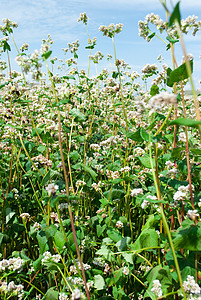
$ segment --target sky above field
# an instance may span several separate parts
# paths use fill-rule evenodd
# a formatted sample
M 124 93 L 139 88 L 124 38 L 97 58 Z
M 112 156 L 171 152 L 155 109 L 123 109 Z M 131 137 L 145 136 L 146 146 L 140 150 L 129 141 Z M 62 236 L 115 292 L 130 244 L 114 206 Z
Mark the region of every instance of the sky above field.
M 104 25 L 124 23 L 123 31 L 115 37 L 115 41 L 118 59 L 123 59 L 130 64 L 132 70 L 140 72 L 144 65 L 148 63 L 152 64 L 157 62 L 157 57 L 161 54 L 164 58 L 163 62 L 172 67 L 170 51 L 166 51 L 166 46 L 162 41 L 155 37 L 151 42 L 147 43 L 143 38 L 138 36 L 138 20 L 144 20 L 146 15 L 152 12 L 159 15 L 165 21 L 165 11 L 159 0 L 65 0 L 1 0 L 0 19 L 7 18 L 17 22 L 19 27 L 14 30 L 14 37 L 19 47 L 25 42 L 30 45 L 29 51 L 32 52 L 36 49 L 40 50 L 42 39 L 47 37 L 50 34 L 54 42 L 52 49 L 53 51 L 52 57 L 56 56 L 64 59 L 72 57 L 69 52 L 66 57 L 61 49 L 67 47 L 67 43 L 73 42 L 78 39 L 80 43 L 78 67 L 87 69 L 89 51 L 84 48 L 87 46 L 87 34 L 85 26 L 77 21 L 81 12 L 85 12 L 89 18 L 88 23 L 88 30 L 91 38 L 97 37 L 97 44 L 92 54 L 100 50 L 105 56 L 108 54 L 113 54 L 112 40 L 104 36 L 99 31 L 99 26 Z M 201 78 L 201 60 L 199 57 L 201 53 L 201 31 L 194 38 L 191 33 L 184 36 L 187 52 L 193 54 L 194 58 L 194 81 L 197 88 L 201 88 L 199 81 Z M 190 15 L 196 15 L 200 21 L 201 17 L 201 1 L 195 0 L 181 0 L 180 7 L 183 20 Z M 176 43 L 176 57 L 179 65 L 182 60 L 182 55 L 180 44 Z M 11 43 L 13 51 L 12 58 L 12 65 L 13 69 L 18 69 L 14 60 L 17 53 Z M 109 65 L 105 57 L 102 67 L 98 66 L 98 71 Z M 168 6 L 172 12 L 171 3 L 167 0 Z M 91 68 L 91 75 L 96 71 Z M 173 2 L 174 6 L 178 2 L 174 0 Z

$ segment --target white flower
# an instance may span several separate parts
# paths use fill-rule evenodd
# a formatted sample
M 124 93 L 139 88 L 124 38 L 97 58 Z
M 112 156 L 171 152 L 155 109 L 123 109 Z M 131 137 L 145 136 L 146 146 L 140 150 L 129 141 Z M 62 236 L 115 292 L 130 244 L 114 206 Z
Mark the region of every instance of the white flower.
M 88 18 L 85 12 L 84 13 L 80 13 L 80 16 L 77 21 L 79 22 L 82 21 L 83 23 L 83 24 L 87 25 L 87 22 Z
M 187 218 L 188 216 L 191 220 L 195 220 L 196 217 L 199 217 L 198 211 L 196 210 L 188 210 L 187 214 Z
M 159 94 L 158 94 L 152 97 L 149 102 L 150 107 L 155 109 L 160 108 L 161 108 L 164 103 L 167 104 L 172 104 L 172 105 L 177 103 L 177 95 L 173 94 L 169 94 L 168 92 L 164 92 Z
M 75 288 L 72 292 L 71 298 L 72 296 L 72 300 L 76 300 L 80 299 L 81 295 L 81 294 L 80 290 L 76 288 L 76 290 Z
M 162 292 L 160 281 L 156 279 L 156 280 L 153 281 L 153 286 L 151 290 L 154 294 L 156 294 L 157 297 L 162 297 L 163 293 Z
M 149 207 L 147 206 L 151 203 L 147 200 L 144 200 L 142 204 L 141 203 L 141 208 L 144 209 L 147 207 Z
M 133 197 L 138 195 L 143 194 L 143 189 L 141 188 L 136 188 L 131 191 L 131 196 Z
M 43 54 L 49 51 L 50 47 L 50 45 L 46 44 L 42 44 L 41 46 L 40 53 Z
M 118 228 L 122 228 L 123 227 L 123 223 L 121 221 L 117 221 L 115 226 Z
M 124 267 L 123 270 L 123 274 L 125 275 L 129 275 L 129 268 L 128 267 Z
M 61 259 L 59 254 L 54 255 L 50 255 L 52 254 L 48 251 L 46 251 L 43 255 L 44 257 L 41 261 L 42 265 L 43 264 L 47 262 L 52 262 L 50 261 L 57 263 L 61 260 L 59 259 Z
M 30 218 L 30 214 L 28 213 L 23 213 L 19 216 L 23 219 L 28 220 Z
M 121 173 L 126 172 L 130 172 L 131 168 L 127 166 L 125 166 L 125 167 L 120 169 L 120 172 L 123 172 Z
M 59 300 L 68 300 L 69 299 L 67 295 L 64 293 L 59 293 Z
M 188 275 L 187 278 L 187 280 L 183 282 L 183 287 L 186 293 L 196 294 L 200 294 L 201 293 L 201 289 L 197 283 L 195 281 L 194 277 L 190 275 Z
M 54 195 L 56 194 L 56 192 L 58 189 L 59 188 L 57 184 L 56 186 L 54 183 L 49 184 L 45 189 L 47 190 L 49 196 L 51 196 L 51 194 Z

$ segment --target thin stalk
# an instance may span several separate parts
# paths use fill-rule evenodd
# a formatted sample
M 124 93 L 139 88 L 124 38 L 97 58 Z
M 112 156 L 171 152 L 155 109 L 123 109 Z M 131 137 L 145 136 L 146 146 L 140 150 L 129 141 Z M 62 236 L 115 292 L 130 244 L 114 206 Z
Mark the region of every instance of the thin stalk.
M 172 112 L 174 106 L 171 106 L 170 110 L 169 110 L 168 114 L 165 119 L 161 126 L 160 127 L 154 135 L 155 136 L 156 136 L 160 133 L 167 122 Z
M 25 152 L 31 163 L 34 168 L 35 169 L 39 172 L 42 177 L 44 176 L 41 172 L 36 166 L 31 159 L 31 158 L 28 153 L 26 149 L 22 139 L 21 134 L 19 134 L 19 137 L 23 148 Z
M 69 202 L 68 207 L 68 209 L 70 218 L 73 235 L 74 242 L 75 244 L 76 250 L 80 264 L 86 293 L 87 297 L 88 300 L 90 300 L 89 291 L 87 285 L 85 273 L 81 257 L 77 241 L 76 233 L 74 223 L 71 207 Z M 63 167 L 65 183 L 66 187 L 66 193 L 68 197 L 69 195 L 69 188 L 67 174 L 63 153 L 62 143 L 61 132 L 61 118 L 60 111 L 58 108 L 58 136 L 60 152 Z M 55 99 L 58 104 L 58 100 L 54 84 L 51 73 L 48 66 L 46 59 L 44 58 L 45 63 L 48 71 L 50 81 L 51 81 L 52 86 Z
M 178 262 L 174 247 L 174 246 L 171 235 L 163 209 L 163 207 L 164 206 L 160 205 L 160 212 L 165 230 L 167 234 L 170 246 L 172 250 L 174 260 L 180 286 L 184 299 L 184 300 L 188 300 L 187 299 L 183 285 L 182 279 Z M 157 195 L 159 202 L 161 201 L 161 195 L 159 185 L 159 183 L 156 177 L 156 173 L 155 173 L 152 159 L 152 155 L 151 140 L 151 132 L 149 135 L 149 146 L 150 162 L 155 186 Z
M 9 68 L 9 72 L 10 80 L 12 80 L 11 66 L 9 54 L 8 49 L 7 51 L 7 55 Z
M 70 285 L 66 279 L 66 278 L 63 273 L 59 267 L 58 265 L 57 267 L 66 285 L 67 287 L 68 285 L 68 288 L 71 292 L 72 294 L 72 289 Z
M 89 78 L 90 65 L 91 59 L 89 56 L 88 72 L 88 74 L 87 72 L 88 76 Z M 86 28 L 87 32 L 88 40 L 91 42 L 91 38 L 90 40 L 88 29 L 87 25 L 86 23 Z M 91 48 L 90 50 L 90 57 L 91 55 Z M 90 44 L 91 47 L 91 43 Z
M 114 50 L 115 62 L 115 66 L 116 64 L 119 78 L 120 91 L 121 97 L 121 99 L 123 112 L 126 124 L 126 131 L 128 131 L 128 125 L 127 114 L 124 103 L 123 96 L 122 86 L 121 79 L 120 71 L 119 67 L 117 63 L 116 49 L 115 46 L 114 39 L 112 36 L 112 41 Z
M 137 281 L 141 283 L 141 285 L 143 285 L 146 289 L 147 287 L 137 276 L 132 273 L 131 274 Z
M 188 135 L 187 126 L 185 126 L 186 145 L 186 156 L 187 164 L 188 174 L 188 178 L 190 193 L 191 202 L 192 204 L 194 210 L 195 208 L 193 196 L 192 184 L 191 175 L 190 161 L 189 154 L 189 148 Z M 181 92 L 183 108 L 184 116 L 186 119 L 186 111 L 184 97 L 183 85 L 181 85 Z
M 186 63 L 186 67 L 188 75 L 188 76 L 190 79 L 190 81 L 192 89 L 194 100 L 196 111 L 196 116 L 197 120 L 200 120 L 201 118 L 200 119 L 199 103 L 197 97 L 195 88 L 192 76 L 192 72 L 190 62 L 188 58 L 185 46 L 183 37 L 180 26 L 177 20 L 176 19 L 175 23 L 177 30 L 177 31 L 179 35 L 180 41 L 184 56 Z M 199 127 L 200 135 L 201 133 L 201 128 Z
M 175 25 L 177 29 L 177 32 L 179 36 L 180 42 L 184 56 L 186 63 L 186 67 L 189 79 L 191 84 L 193 95 L 196 111 L 196 116 L 197 120 L 201 120 L 199 108 L 199 103 L 197 97 L 195 88 L 192 76 L 192 72 L 190 62 L 188 58 L 184 41 L 181 29 L 179 23 L 177 19 L 175 19 Z M 170 16 L 171 16 L 171 14 L 167 8 L 166 4 L 166 0 L 164 4 L 163 0 L 160 0 L 161 3 L 165 9 L 167 14 Z M 199 131 L 201 137 L 201 126 L 199 126 Z
M 37 130 L 32 114 L 30 109 L 29 104 L 27 100 L 27 90 L 26 93 L 26 98 L 28 111 L 31 118 L 32 124 L 38 137 L 40 142 L 43 143 L 41 138 Z M 21 70 L 23 77 L 25 87 L 27 88 L 27 84 L 24 72 L 21 64 Z M 13 42 L 15 46 L 18 53 L 19 55 L 20 53 L 20 52 L 18 48 L 14 38 L 13 35 L 14 34 L 11 34 Z

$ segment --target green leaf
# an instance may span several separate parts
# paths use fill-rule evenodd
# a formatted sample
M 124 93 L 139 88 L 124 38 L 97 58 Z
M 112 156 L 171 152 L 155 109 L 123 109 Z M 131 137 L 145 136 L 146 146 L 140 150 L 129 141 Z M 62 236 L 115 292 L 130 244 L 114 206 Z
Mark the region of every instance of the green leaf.
M 195 264 L 193 252 L 191 256 L 188 256 L 186 257 L 182 255 L 179 252 L 175 254 L 177 254 L 177 258 L 179 265 L 180 270 L 183 271 L 183 269 L 185 274 L 185 269 L 189 268 L 195 270 Z M 172 251 L 171 249 L 167 252 L 166 257 L 166 261 L 169 266 L 175 266 L 175 263 Z M 198 263 L 199 265 L 201 264 L 199 263 Z M 199 267 L 198 270 L 200 269 Z
M 154 229 L 150 229 L 150 228 L 142 231 L 140 235 L 137 239 L 133 245 L 132 249 L 137 250 L 141 250 L 139 249 L 154 247 L 152 248 L 158 247 L 158 235 Z
M 69 158 L 71 158 L 72 160 L 76 160 L 75 161 L 79 159 L 80 157 L 79 153 L 75 150 L 74 149 L 71 153 L 70 151 Z
M 61 77 L 64 79 L 69 79 L 76 80 L 76 78 L 72 75 L 66 75 Z
M 85 116 L 82 112 L 81 113 L 79 109 L 74 108 L 70 110 L 69 114 L 74 118 L 76 122 L 84 122 L 86 118 Z
M 46 146 L 42 145 L 41 145 L 37 148 L 37 152 L 38 151 L 42 153 L 46 150 Z
M 123 257 L 126 261 L 127 262 L 131 264 L 133 264 L 133 254 L 131 253 L 122 252 L 122 255 Z
M 122 238 L 121 234 L 118 232 L 114 230 L 116 229 L 110 228 L 112 229 L 108 229 L 107 232 L 108 237 L 115 242 L 117 242 L 121 240 Z
M 156 85 L 152 85 L 150 91 L 150 95 L 152 96 L 156 96 L 154 95 L 159 94 L 159 87 Z
M 122 199 L 120 198 L 124 197 L 125 193 L 125 191 L 120 189 L 112 189 L 112 191 L 110 190 L 107 191 L 102 194 L 106 197 L 105 198 L 109 199 L 108 200 L 110 199 L 110 201 L 118 199 Z
M 12 229 L 16 232 L 21 232 L 25 230 L 25 228 L 23 224 L 15 223 L 13 224 L 12 225 Z
M 153 300 L 157 300 L 157 298 L 156 294 L 155 294 L 152 292 L 148 290 L 147 289 L 143 299 L 149 298 L 149 299 Z
M 104 256 L 106 260 L 110 261 L 112 260 L 112 256 L 113 252 L 108 248 L 106 247 L 108 246 L 104 245 L 95 253 L 98 255 L 102 255 Z M 111 239 L 110 241 L 112 242 Z
M 58 267 L 61 269 L 65 268 L 63 267 L 65 266 L 61 263 L 57 263 L 52 261 L 48 261 L 43 263 L 47 268 L 49 271 L 58 271 Z
M 105 224 L 102 226 L 98 224 L 96 227 L 97 232 L 97 236 L 100 237 L 106 228 L 108 226 Z
M 176 147 L 178 148 L 173 148 L 171 155 L 171 158 L 174 159 L 179 159 L 179 157 L 182 151 L 186 151 L 186 147 Z
M 49 250 L 48 241 L 48 239 L 47 239 L 45 231 L 41 230 L 43 231 L 37 232 L 37 238 L 39 246 L 39 250 L 40 254 L 43 254 L 44 252 Z
M 94 49 L 95 45 L 90 45 L 92 46 L 86 46 L 85 49 Z
M 129 242 L 130 244 L 131 238 L 129 237 L 125 237 L 123 238 L 116 243 L 116 247 L 117 247 L 119 251 L 122 251 L 127 249 Z
M 157 279 L 160 281 L 162 288 L 163 295 L 167 294 L 168 292 L 169 287 L 172 285 L 172 277 L 170 271 L 169 266 L 167 266 L 157 265 L 157 266 L 153 268 L 147 273 L 146 278 L 149 283 L 149 286 L 147 290 L 151 292 L 151 290 L 153 286 L 153 281 Z
M 14 213 L 10 208 L 7 208 L 6 211 L 6 224 L 8 224 L 14 216 L 15 215 L 15 211 Z
M 49 226 L 50 227 L 45 229 L 46 236 L 49 240 L 49 238 L 54 236 L 57 231 L 57 226 L 56 226 L 52 224 Z
M 144 226 L 142 226 L 142 231 L 150 228 L 154 228 L 154 223 L 156 223 L 155 217 L 152 213 L 152 215 L 149 215 L 147 220 Z
M 180 41 L 178 40 L 180 39 L 173 39 L 172 37 L 168 36 L 166 38 L 169 42 L 173 44 Z
M 201 156 L 201 149 L 194 148 L 190 148 L 190 152 L 194 154 L 199 156 L 200 154 Z
M 90 174 L 94 181 L 95 181 L 97 176 L 96 172 L 89 167 L 83 164 L 80 164 L 80 165 L 83 169 L 84 171 Z
M 138 158 L 144 167 L 147 168 L 151 169 L 151 166 L 150 159 L 149 155 L 146 154 L 142 157 L 138 157 Z M 153 167 L 155 167 L 155 161 L 156 160 L 152 159 Z
M 119 73 L 114 71 L 113 70 L 112 77 L 115 79 L 118 77 Z
M 167 86 L 172 87 L 174 83 L 174 82 L 171 81 L 170 76 L 172 72 L 171 68 L 168 67 L 167 70 Z
M 173 241 L 175 248 L 175 250 L 180 250 L 181 248 L 192 251 L 201 251 L 201 227 L 199 223 L 197 224 L 199 225 L 195 225 L 193 221 L 188 220 L 184 220 L 182 224 L 182 227 L 177 230 L 176 232 L 172 233 L 173 235 Z
M 172 26 L 174 23 L 176 19 L 181 27 L 181 16 L 179 7 L 180 1 L 175 5 L 175 6 L 173 11 L 171 15 L 168 23 L 168 27 Z
M 74 58 L 77 59 L 78 59 L 78 56 L 76 52 L 74 52 Z
M 141 132 L 141 128 L 139 129 L 135 132 L 131 132 L 125 133 L 126 137 L 127 137 L 132 140 L 140 142 L 143 142 L 144 141 L 140 133 Z
M 6 50 L 11 51 L 10 45 L 5 41 L 2 41 L 3 45 L 3 51 L 6 52 Z
M 0 247 L 2 243 L 3 242 L 4 234 L 2 233 L 0 233 Z
M 155 32 L 151 34 L 147 37 L 150 39 L 151 39 L 157 34 Z
M 172 44 L 176 44 L 174 43 L 179 42 L 179 39 L 174 39 L 169 36 L 166 37 L 166 38 L 170 43 L 166 46 L 166 50 L 169 50 L 171 47 L 170 42 Z
M 38 259 L 33 262 L 33 266 L 35 271 L 39 271 L 37 270 L 41 269 L 41 261 L 43 258 L 42 254 Z
M 48 51 L 42 54 L 42 57 L 47 60 L 51 55 L 52 53 L 51 49 L 50 51 Z
M 97 290 L 101 290 L 105 289 L 105 283 L 104 278 L 100 275 L 96 275 L 94 276 L 95 282 L 95 287 Z
M 170 122 L 169 123 L 168 125 L 181 125 L 189 127 L 198 128 L 201 123 L 201 121 L 196 120 L 192 119 L 184 118 L 179 118 Z
M 53 287 L 51 288 L 49 288 L 45 295 L 47 296 L 44 298 L 54 300 L 58 300 L 59 293 L 53 289 L 55 288 Z
M 51 176 L 51 170 L 49 170 L 45 175 L 42 180 L 41 185 L 41 186 L 45 186 L 48 181 L 50 180 Z
M 120 269 L 115 271 L 114 271 L 113 275 L 114 283 L 116 284 L 122 276 L 122 270 Z
M 110 296 L 104 296 L 100 298 L 98 299 L 100 300 L 114 300 L 114 298 Z
M 184 63 L 177 68 L 171 72 L 169 74 L 169 79 L 170 83 L 177 83 L 186 79 L 189 77 L 186 65 L 186 62 Z M 188 61 L 190 62 L 191 70 L 191 74 L 193 71 L 193 60 Z
M 149 134 L 143 129 L 145 128 L 140 128 L 140 134 L 144 141 L 149 142 Z
M 10 82 L 10 81 L 3 84 L 0 85 L 0 89 L 1 89 L 10 83 Z

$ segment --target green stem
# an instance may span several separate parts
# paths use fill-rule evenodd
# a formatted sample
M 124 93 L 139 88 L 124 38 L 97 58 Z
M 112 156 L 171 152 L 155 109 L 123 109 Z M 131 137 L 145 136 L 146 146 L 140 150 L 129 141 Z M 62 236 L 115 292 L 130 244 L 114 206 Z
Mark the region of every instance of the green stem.
M 160 212 L 165 230 L 167 234 L 170 246 L 172 250 L 174 260 L 177 273 L 180 285 L 184 299 L 185 300 L 187 300 L 186 295 L 184 290 L 183 285 L 182 279 L 178 262 L 174 247 L 174 246 L 171 235 L 163 209 L 162 205 L 160 205 Z M 151 138 L 151 131 L 149 134 L 149 146 L 150 162 L 152 170 L 153 177 L 157 195 L 159 201 L 161 201 L 161 197 L 159 185 L 158 183 L 154 169 L 152 158 Z
M 120 71 L 119 67 L 117 63 L 116 49 L 115 47 L 114 38 L 112 37 L 113 46 L 114 50 L 115 62 L 115 66 L 116 64 L 117 68 L 119 79 L 120 90 L 121 96 L 122 107 L 125 120 L 126 124 L 126 131 L 128 131 L 128 125 L 127 114 L 124 103 L 123 96 L 122 86 L 121 77 Z

